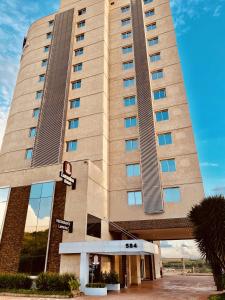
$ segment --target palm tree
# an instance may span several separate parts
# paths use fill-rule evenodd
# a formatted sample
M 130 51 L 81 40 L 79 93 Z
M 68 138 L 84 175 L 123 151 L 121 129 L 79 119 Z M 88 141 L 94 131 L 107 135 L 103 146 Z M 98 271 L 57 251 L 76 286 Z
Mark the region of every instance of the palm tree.
M 211 266 L 214 278 L 214 280 L 218 290 L 220 291 L 224 289 L 223 278 L 225 271 L 225 199 L 222 195 L 206 197 L 199 205 L 194 206 L 188 215 L 188 217 L 194 225 L 193 232 L 195 240 L 197 243 L 201 253 L 204 258 L 208 261 Z

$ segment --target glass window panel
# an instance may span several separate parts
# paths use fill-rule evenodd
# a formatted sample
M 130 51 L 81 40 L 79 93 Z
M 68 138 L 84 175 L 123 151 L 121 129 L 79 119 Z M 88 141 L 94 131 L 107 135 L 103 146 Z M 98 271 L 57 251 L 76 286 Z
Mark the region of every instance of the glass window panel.
M 70 106 L 71 110 L 73 108 L 79 108 L 80 106 L 80 100 L 78 97 L 77 99 L 71 100 L 70 102 Z
M 53 182 L 46 182 L 48 183 L 44 183 L 42 188 L 41 197 L 52 197 L 53 195 L 55 183 Z
M 42 184 L 40 183 L 38 184 L 33 184 L 31 187 L 30 198 L 39 198 L 41 197 L 42 189 Z
M 0 203 L 3 202 L 7 202 L 8 200 L 9 188 L 0 188 Z
M 135 196 L 134 192 L 128 192 L 128 205 L 132 205 L 130 206 L 135 205 Z
M 180 201 L 181 201 L 181 196 L 180 189 L 179 187 L 175 187 L 173 188 L 167 188 L 163 189 L 164 201 L 168 203 L 172 203 L 172 202 L 176 203 Z
M 135 201 L 136 205 L 142 205 L 142 195 L 141 191 L 136 191 L 135 194 Z
M 7 203 L 6 201 L 4 202 L 0 202 L 0 239 L 1 241 L 1 237 L 3 229 L 5 216 L 7 207 Z
M 131 53 L 133 50 L 132 45 L 128 45 L 130 46 L 126 46 L 122 48 L 122 53 L 125 54 Z

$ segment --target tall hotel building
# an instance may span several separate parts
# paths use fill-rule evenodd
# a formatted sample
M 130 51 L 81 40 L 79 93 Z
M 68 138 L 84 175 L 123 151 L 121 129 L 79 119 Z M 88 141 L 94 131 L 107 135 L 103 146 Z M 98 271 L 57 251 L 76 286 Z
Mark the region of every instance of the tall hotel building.
M 104 270 L 114 269 L 119 273 L 122 283 L 127 273 L 128 284 L 139 284 L 143 278 L 153 279 L 160 277 L 160 250 L 158 246 L 160 240 L 192 238 L 192 228 L 186 216 L 192 206 L 200 201 L 204 195 L 202 182 L 178 53 L 169 0 L 62 0 L 59 12 L 38 20 L 31 25 L 25 39 L 19 72 L 0 156 L 0 272 L 25 272 L 36 274 L 42 271 L 73 272 L 81 276 L 88 276 L 87 259 L 91 262 L 93 253 L 99 252 L 100 268 Z M 72 177 L 77 179 L 75 190 L 63 183 L 59 175 L 65 160 L 72 164 Z M 59 229 L 56 219 L 73 221 L 73 229 L 70 233 Z M 111 250 L 102 251 L 106 244 Z M 131 236 L 138 239 L 131 244 Z M 88 282 L 88 277 L 80 279 Z

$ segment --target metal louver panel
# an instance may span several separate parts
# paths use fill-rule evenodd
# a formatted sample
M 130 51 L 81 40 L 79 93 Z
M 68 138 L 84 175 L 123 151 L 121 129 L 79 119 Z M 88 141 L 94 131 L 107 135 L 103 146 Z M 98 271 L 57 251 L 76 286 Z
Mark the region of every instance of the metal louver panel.
M 161 213 L 164 212 L 159 170 L 155 134 L 153 109 L 152 105 L 148 63 L 143 17 L 142 2 L 141 0 L 131 0 L 132 17 L 133 27 L 134 56 L 135 60 L 136 82 L 138 104 L 139 126 L 140 141 L 141 161 L 142 191 L 143 195 L 144 209 L 147 214 Z
M 69 85 L 68 78 L 68 68 L 70 60 L 71 50 L 70 52 L 74 9 L 73 9 L 57 14 L 55 18 L 53 35 L 48 63 L 44 92 L 38 126 L 37 134 L 33 152 L 32 167 L 55 164 L 60 162 L 62 153 L 64 137 L 65 123 L 65 111 L 67 104 L 67 98 Z

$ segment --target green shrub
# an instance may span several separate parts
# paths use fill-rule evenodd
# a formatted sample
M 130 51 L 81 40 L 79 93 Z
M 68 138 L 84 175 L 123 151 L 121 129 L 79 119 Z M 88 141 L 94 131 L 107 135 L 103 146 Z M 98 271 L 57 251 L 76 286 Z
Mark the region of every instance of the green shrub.
M 119 275 L 115 272 L 110 272 L 108 273 L 106 272 L 102 274 L 103 280 L 104 283 L 109 284 L 118 284 L 120 283 L 119 279 Z
M 1 274 L 0 275 L 0 289 L 30 289 L 32 285 L 32 279 L 28 276 L 24 274 L 11 274 L 3 273 Z
M 106 287 L 105 283 L 90 283 L 85 286 L 88 288 L 105 288 Z
M 69 281 L 69 286 L 71 291 L 78 291 L 80 286 L 80 283 L 78 279 L 72 279 L 72 277 Z
M 50 273 L 40 273 L 36 281 L 37 290 L 38 289 L 42 291 L 68 291 L 70 290 L 69 281 L 72 279 L 76 279 L 75 275 L 74 274 L 64 273 L 66 274 Z

